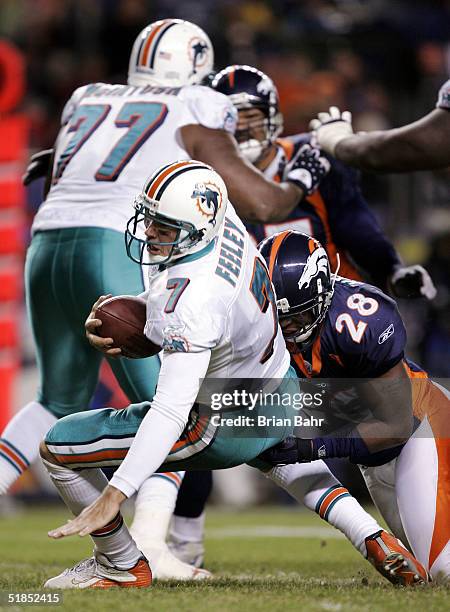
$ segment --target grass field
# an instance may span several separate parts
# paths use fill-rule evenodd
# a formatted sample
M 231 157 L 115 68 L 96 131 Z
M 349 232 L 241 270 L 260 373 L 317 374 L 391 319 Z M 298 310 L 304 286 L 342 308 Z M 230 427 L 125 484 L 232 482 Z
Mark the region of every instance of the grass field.
M 336 532 L 325 525 L 315 516 L 297 511 L 264 508 L 260 513 L 256 511 L 235 513 L 211 510 L 207 522 L 207 567 L 217 575 L 214 581 L 194 584 L 156 583 L 148 590 L 125 590 L 64 592 L 62 606 L 47 606 L 48 609 L 89 612 L 142 610 L 195 612 L 212 611 L 226 612 L 257 611 L 364 611 L 450 611 L 450 590 L 443 586 L 432 585 L 413 589 L 395 588 L 383 580 L 361 556 Z M 82 558 L 90 555 L 90 539 L 70 538 L 55 542 L 46 537 L 47 530 L 60 524 L 67 516 L 63 510 L 53 509 L 29 509 L 17 516 L 0 518 L 0 592 L 37 591 L 47 577 L 54 575 Z M 0 609 L 10 610 L 23 608 L 3 605 Z M 32 609 L 43 609 L 33 604 Z

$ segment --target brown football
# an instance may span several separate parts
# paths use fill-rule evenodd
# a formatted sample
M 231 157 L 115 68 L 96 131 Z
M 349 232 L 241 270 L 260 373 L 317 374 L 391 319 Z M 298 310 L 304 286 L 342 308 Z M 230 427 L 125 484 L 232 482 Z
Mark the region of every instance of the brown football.
M 113 348 L 120 348 L 124 357 L 136 359 L 156 355 L 162 348 L 151 341 L 143 334 L 146 321 L 146 302 L 139 297 L 123 295 L 109 298 L 100 304 L 95 313 L 95 317 L 102 321 L 102 325 L 97 328 L 97 333 L 104 338 L 111 337 L 114 341 Z

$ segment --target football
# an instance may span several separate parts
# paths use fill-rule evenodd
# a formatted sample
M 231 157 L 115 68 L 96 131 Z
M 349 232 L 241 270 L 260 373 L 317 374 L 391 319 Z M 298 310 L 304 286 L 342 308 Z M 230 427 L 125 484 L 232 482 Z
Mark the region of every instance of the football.
M 136 359 L 156 355 L 162 348 L 152 342 L 145 336 L 143 331 L 146 323 L 146 305 L 144 300 L 135 296 L 122 295 L 109 298 L 100 304 L 95 313 L 95 317 L 101 320 L 102 324 L 98 329 L 97 333 L 102 337 L 106 338 L 111 337 L 114 341 L 113 348 L 120 348 L 124 357 Z

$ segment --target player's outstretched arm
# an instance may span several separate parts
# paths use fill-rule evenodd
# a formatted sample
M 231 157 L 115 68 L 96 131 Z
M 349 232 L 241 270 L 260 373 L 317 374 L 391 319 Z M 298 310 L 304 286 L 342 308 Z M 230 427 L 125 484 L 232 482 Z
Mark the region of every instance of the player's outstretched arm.
M 342 113 L 335 107 L 331 107 L 329 113 L 319 113 L 318 118 L 311 122 L 311 127 L 315 132 L 319 146 L 342 161 L 364 170 L 383 172 L 404 172 L 444 168 L 450 165 L 450 149 L 448 145 L 450 137 L 450 111 L 439 108 L 435 109 L 421 119 L 405 126 L 385 131 L 378 131 L 362 134 L 354 134 L 351 124 L 351 114 Z
M 85 322 L 85 331 L 87 339 L 93 348 L 95 348 L 109 357 L 119 357 L 121 353 L 121 348 L 111 348 L 114 343 L 113 338 L 105 338 L 101 337 L 97 334 L 98 328 L 102 325 L 102 321 L 95 316 L 95 312 L 102 302 L 113 296 L 109 294 L 99 297 L 92 307 L 91 311 Z
M 292 166 L 283 183 L 278 184 L 268 179 L 242 156 L 232 135 L 222 130 L 215 130 L 198 125 L 189 125 L 181 128 L 181 134 L 186 149 L 192 157 L 209 164 L 218 171 L 226 183 L 230 199 L 241 218 L 250 221 L 263 223 L 282 220 L 293 210 L 304 194 L 316 188 L 328 170 L 325 160 L 311 148 L 311 153 L 304 150 L 296 165 Z
M 259 458 L 271 465 L 280 465 L 313 461 L 319 459 L 348 458 L 354 463 L 369 465 L 380 465 L 394 457 L 387 457 L 386 452 L 395 452 L 395 448 L 405 443 L 413 433 L 413 420 L 411 383 L 407 375 L 402 360 L 387 372 L 373 381 L 364 384 L 367 388 L 365 393 L 360 395 L 360 401 L 364 402 L 365 408 L 371 410 L 371 418 L 345 431 L 341 430 L 332 436 L 303 439 L 291 437 L 262 453 Z

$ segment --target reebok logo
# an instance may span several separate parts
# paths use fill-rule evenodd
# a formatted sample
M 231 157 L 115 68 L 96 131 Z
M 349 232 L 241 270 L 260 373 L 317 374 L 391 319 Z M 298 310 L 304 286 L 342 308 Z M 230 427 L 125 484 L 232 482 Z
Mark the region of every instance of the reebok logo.
M 378 340 L 378 344 L 382 344 L 390 337 L 394 334 L 395 328 L 394 330 L 394 325 L 391 323 L 379 336 Z

